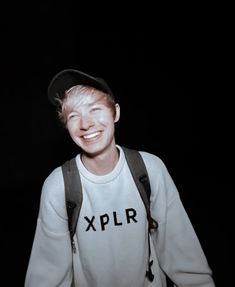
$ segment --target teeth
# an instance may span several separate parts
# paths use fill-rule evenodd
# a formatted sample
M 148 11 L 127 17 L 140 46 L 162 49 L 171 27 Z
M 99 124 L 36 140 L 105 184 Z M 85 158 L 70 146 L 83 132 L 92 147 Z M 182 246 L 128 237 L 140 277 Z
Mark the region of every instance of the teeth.
M 88 134 L 90 135 L 85 135 L 83 136 L 85 140 L 86 139 L 90 139 L 98 135 L 100 132 L 95 132 L 97 133 Z

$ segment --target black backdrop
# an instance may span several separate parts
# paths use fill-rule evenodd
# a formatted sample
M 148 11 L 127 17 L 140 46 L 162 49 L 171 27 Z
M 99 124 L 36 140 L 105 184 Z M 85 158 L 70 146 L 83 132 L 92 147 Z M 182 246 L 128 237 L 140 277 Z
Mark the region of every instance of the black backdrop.
M 2 116 L 2 211 L 4 267 L 7 282 L 12 279 L 14 286 L 23 286 L 24 278 L 36 224 L 42 183 L 47 175 L 57 166 L 78 152 L 76 147 L 58 123 L 54 109 L 46 98 L 47 86 L 52 76 L 61 69 L 73 67 L 106 79 L 112 88 L 121 107 L 121 118 L 116 127 L 116 139 L 118 144 L 155 153 L 165 162 L 179 190 L 183 202 L 199 237 L 213 272 L 217 286 L 228 286 L 231 275 L 224 276 L 223 269 L 231 270 L 228 261 L 228 233 L 223 222 L 223 215 L 227 209 L 223 199 L 229 199 L 229 178 L 227 165 L 220 160 L 229 158 L 227 133 L 229 105 L 225 96 L 220 93 L 222 76 L 220 68 L 221 60 L 218 56 L 218 24 L 208 10 L 195 10 L 189 9 L 187 13 L 181 12 L 181 7 L 174 7 L 156 8 L 148 6 L 142 7 L 106 7 L 109 12 L 100 6 L 83 7 L 75 1 L 58 2 L 54 1 L 40 1 L 30 5 L 9 3 L 2 11 L 7 17 L 2 26 L 1 56 L 2 60 L 1 78 L 2 86 L 1 108 Z M 227 176 L 222 178 L 224 170 Z

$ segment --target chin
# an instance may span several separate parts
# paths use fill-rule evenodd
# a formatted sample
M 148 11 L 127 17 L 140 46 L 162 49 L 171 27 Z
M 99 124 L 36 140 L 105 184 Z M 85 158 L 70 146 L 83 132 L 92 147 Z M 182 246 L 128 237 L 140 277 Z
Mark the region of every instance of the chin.
M 99 145 L 101 144 L 94 144 L 90 143 L 90 144 L 83 145 L 82 149 L 83 149 L 84 152 L 90 155 L 95 156 L 103 152 L 105 148 L 106 147 Z

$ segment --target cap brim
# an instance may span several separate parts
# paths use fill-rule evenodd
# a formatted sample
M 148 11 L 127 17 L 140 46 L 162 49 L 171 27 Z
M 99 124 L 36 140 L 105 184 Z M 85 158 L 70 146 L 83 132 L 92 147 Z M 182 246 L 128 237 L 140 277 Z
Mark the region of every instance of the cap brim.
M 58 103 L 56 99 L 59 98 L 63 99 L 65 91 L 76 85 L 83 85 L 90 86 L 109 94 L 113 97 L 113 94 L 111 90 L 105 81 L 101 78 L 97 78 L 75 69 L 65 69 L 56 74 L 51 81 L 48 87 L 48 97 L 52 104 L 57 105 Z

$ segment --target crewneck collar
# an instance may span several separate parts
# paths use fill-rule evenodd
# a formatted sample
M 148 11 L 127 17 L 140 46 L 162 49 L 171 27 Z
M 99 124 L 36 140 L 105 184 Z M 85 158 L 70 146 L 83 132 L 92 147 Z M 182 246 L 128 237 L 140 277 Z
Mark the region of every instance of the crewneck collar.
M 119 175 L 121 171 L 125 161 L 125 158 L 124 153 L 122 149 L 119 145 L 116 145 L 119 151 L 119 157 L 118 161 L 115 166 L 113 170 L 109 173 L 104 175 L 96 175 L 90 172 L 84 165 L 81 159 L 81 154 L 78 154 L 76 157 L 76 161 L 79 171 L 81 175 L 82 176 L 88 180 L 94 183 L 102 184 L 105 183 L 112 181 Z

